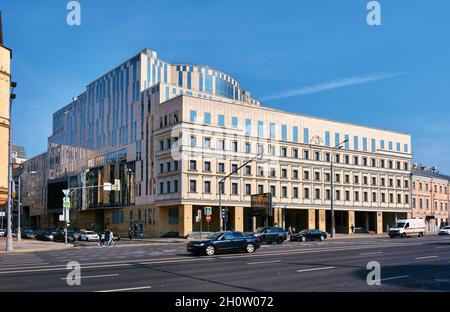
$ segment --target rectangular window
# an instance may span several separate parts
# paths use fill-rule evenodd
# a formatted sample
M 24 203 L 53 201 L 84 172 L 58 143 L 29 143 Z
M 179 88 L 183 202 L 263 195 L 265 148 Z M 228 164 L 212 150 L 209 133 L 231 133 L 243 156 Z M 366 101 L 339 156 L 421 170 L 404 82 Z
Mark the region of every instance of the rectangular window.
M 338 146 L 338 145 L 340 142 L 340 135 L 339 133 L 335 133 L 335 142 L 334 146 Z
M 298 170 L 293 170 L 293 179 L 298 179 Z
M 286 198 L 287 196 L 287 187 L 285 186 L 282 187 L 282 192 L 281 197 Z
M 396 151 L 399 152 L 401 151 L 401 145 L 402 144 L 398 143 L 396 145 Z
M 191 135 L 190 140 L 190 146 L 192 147 L 196 147 L 196 136 Z
M 190 186 L 189 191 L 194 193 L 197 192 L 196 185 L 196 180 L 190 180 Z
M 211 193 L 211 182 L 209 181 L 205 181 L 204 184 L 204 193 L 208 193 L 207 194 Z
M 368 151 L 368 142 L 366 137 L 363 137 L 363 151 L 366 152 Z
M 371 139 L 371 152 L 374 153 L 376 152 L 376 141 L 375 139 Z
M 392 151 L 393 149 L 393 142 L 391 141 L 388 142 L 388 147 L 389 151 Z
M 245 144 L 245 153 L 251 153 L 251 144 L 247 142 Z
M 258 137 L 263 138 L 264 138 L 264 122 L 262 121 L 258 121 Z
M 264 170 L 262 166 L 258 166 L 257 169 L 257 175 L 259 176 L 263 176 L 264 172 Z
M 178 225 L 179 221 L 179 209 L 177 208 L 169 208 L 169 219 L 168 221 L 170 225 Z
M 250 119 L 246 119 L 245 122 L 245 135 L 246 135 L 250 136 L 251 134 L 251 121 Z
M 246 165 L 245 168 L 245 174 L 247 175 L 251 175 L 251 166 L 250 165 Z
M 262 185 L 258 185 L 258 194 L 263 194 L 264 192 L 264 186 Z
M 159 194 L 163 194 L 164 192 L 164 187 L 163 182 L 160 182 L 159 185 Z
M 306 160 L 310 159 L 309 158 L 309 151 L 308 150 L 304 150 L 303 153 L 303 158 Z
M 225 150 L 225 140 L 221 139 L 219 139 L 217 143 L 218 147 L 217 145 L 218 150 Z
M 197 117 L 197 112 L 195 110 L 191 110 L 190 113 L 190 122 L 194 122 L 195 124 Z
M 174 180 L 174 192 L 177 193 L 178 191 L 178 180 Z
M 237 141 L 233 141 L 232 144 L 232 150 L 233 152 L 237 152 L 238 150 L 238 143 Z
M 251 184 L 246 184 L 245 187 L 245 194 L 247 195 L 251 195 Z
M 385 148 L 385 142 L 386 141 L 382 140 L 380 142 L 380 149 L 384 150 Z
M 237 128 L 238 126 L 238 118 L 234 116 L 232 118 L 232 126 L 233 128 Z
M 292 141 L 295 143 L 298 143 L 298 127 L 294 126 L 293 129 L 293 137 Z
M 282 137 L 282 141 L 287 141 L 287 127 L 286 125 L 282 125 L 281 127 Z
M 232 164 L 231 169 L 232 169 L 232 173 L 235 174 L 237 173 L 238 165 L 236 164 Z
M 275 123 L 270 123 L 270 137 L 271 139 L 275 139 Z
M 292 152 L 292 158 L 298 158 L 298 149 L 294 149 L 293 147 Z
M 183 87 L 183 72 L 179 71 L 178 74 L 178 85 L 180 88 Z
M 270 177 L 275 177 L 276 176 L 276 172 L 275 168 L 271 168 L 270 167 L 269 172 Z
M 309 144 L 309 129 L 307 128 L 302 129 L 304 130 L 303 133 L 303 143 L 305 144 Z
M 204 142 L 203 147 L 209 149 L 211 148 L 211 138 L 207 137 L 205 139 L 204 137 Z
M 404 153 L 409 153 L 408 144 L 404 144 Z
M 225 171 L 225 164 L 223 163 L 219 163 L 218 166 L 218 172 L 220 173 L 224 173 Z
M 345 142 L 346 140 L 345 145 L 345 149 L 349 149 L 350 145 L 350 139 L 348 134 L 345 134 Z
M 293 198 L 298 198 L 298 187 L 294 187 L 293 190 Z
M 271 185 L 273 186 L 270 186 L 270 192 L 273 198 L 274 197 L 276 196 L 276 190 L 275 186 Z
M 325 146 L 330 147 L 331 143 L 331 140 L 330 133 L 331 132 L 327 131 L 325 133 Z
M 283 157 L 287 157 L 287 148 L 285 147 L 281 147 L 280 150 L 280 156 Z
M 209 112 L 205 112 L 204 115 L 204 124 L 210 125 L 211 123 L 211 114 Z
M 219 114 L 218 117 L 218 125 L 222 127 L 226 126 L 225 125 L 225 120 L 224 115 Z
M 287 169 L 283 168 L 281 171 L 281 177 L 283 178 L 287 178 Z
M 190 160 L 189 165 L 189 170 L 195 171 L 196 169 L 197 171 L 196 162 L 197 164 L 196 160 Z
M 211 171 L 211 162 L 209 161 L 205 161 L 204 164 L 204 171 L 209 172 Z
M 359 140 L 358 136 L 354 136 L 353 141 L 354 139 L 354 150 L 358 150 L 359 148 Z

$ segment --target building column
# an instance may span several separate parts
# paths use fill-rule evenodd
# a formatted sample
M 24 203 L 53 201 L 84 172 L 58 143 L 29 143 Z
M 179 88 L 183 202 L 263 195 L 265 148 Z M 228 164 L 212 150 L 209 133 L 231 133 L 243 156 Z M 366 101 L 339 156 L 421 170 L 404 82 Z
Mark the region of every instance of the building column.
M 282 227 L 282 209 L 280 208 L 274 208 L 273 211 L 273 220 L 274 224 L 273 225 L 278 227 Z
M 348 234 L 352 234 L 352 228 L 351 228 L 352 226 L 355 227 L 355 211 L 348 211 Z
M 308 229 L 314 229 L 315 227 L 315 209 L 309 209 L 308 212 Z
M 378 212 L 380 211 L 376 212 L 376 233 L 378 234 L 382 234 L 383 232 L 383 221 L 382 212 Z
M 244 228 L 243 222 L 244 216 L 244 208 L 238 206 L 234 208 L 234 223 L 235 231 L 240 231 L 242 232 Z
M 256 232 L 257 227 L 256 224 L 256 217 L 252 217 L 252 231 L 255 232 Z
M 407 217 L 408 219 L 412 218 L 411 213 L 412 212 L 407 212 Z
M 319 210 L 319 230 L 325 232 L 326 230 L 326 211 L 324 210 Z
M 193 206 L 191 205 L 181 205 L 179 208 L 179 214 L 181 223 L 180 224 L 180 235 L 185 236 L 189 234 L 193 229 L 192 218 L 192 214 Z

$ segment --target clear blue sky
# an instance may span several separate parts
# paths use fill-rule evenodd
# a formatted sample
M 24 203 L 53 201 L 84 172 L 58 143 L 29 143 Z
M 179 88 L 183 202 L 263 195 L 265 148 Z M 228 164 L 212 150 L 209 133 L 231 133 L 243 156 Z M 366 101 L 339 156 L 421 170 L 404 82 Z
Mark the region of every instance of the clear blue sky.
M 435 165 L 443 172 L 450 173 L 450 0 L 425 1 L 381 0 L 382 25 L 369 27 L 366 22 L 368 0 L 318 0 L 278 1 L 250 0 L 241 1 L 181 0 L 79 0 L 82 10 L 81 27 L 69 27 L 66 23 L 66 0 L 0 0 L 0 7 L 3 12 L 5 44 L 13 49 L 13 79 L 18 82 L 17 99 L 14 103 L 14 143 L 25 146 L 30 156 L 45 151 L 47 139 L 51 132 L 51 113 L 69 102 L 72 97 L 80 94 L 88 83 L 146 47 L 156 50 L 161 58 L 170 62 L 185 62 L 216 67 L 232 75 L 258 99 L 265 99 L 263 105 L 305 114 L 383 128 L 408 132 L 412 135 L 414 159 L 428 165 Z M 279 94 L 291 94 L 285 98 Z

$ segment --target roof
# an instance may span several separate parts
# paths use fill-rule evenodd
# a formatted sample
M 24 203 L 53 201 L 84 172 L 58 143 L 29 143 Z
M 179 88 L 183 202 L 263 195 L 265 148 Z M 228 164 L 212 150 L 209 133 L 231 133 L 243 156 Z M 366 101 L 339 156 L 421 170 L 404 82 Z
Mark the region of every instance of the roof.
M 412 175 L 420 176 L 424 177 L 441 179 L 448 180 L 450 181 L 450 176 L 439 173 L 440 172 L 427 171 L 423 169 L 419 168 L 412 168 L 411 171 Z

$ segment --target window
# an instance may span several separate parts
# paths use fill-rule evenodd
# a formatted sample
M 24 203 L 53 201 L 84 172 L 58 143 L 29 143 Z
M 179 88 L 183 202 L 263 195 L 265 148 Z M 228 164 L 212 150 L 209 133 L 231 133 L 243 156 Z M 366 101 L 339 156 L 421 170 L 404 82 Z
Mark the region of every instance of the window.
M 338 202 L 340 199 L 340 190 L 336 190 L 335 194 L 335 198 Z
M 400 188 L 401 186 L 401 180 L 399 179 L 397 179 L 396 183 L 397 181 L 397 187 Z
M 368 185 L 368 177 L 367 176 L 363 176 L 363 185 Z
M 264 122 L 262 121 L 258 121 L 258 137 L 263 138 L 264 138 Z
M 178 191 L 178 180 L 174 180 L 174 192 L 177 193 Z
M 325 198 L 326 200 L 330 200 L 331 198 L 331 193 L 330 189 L 327 189 L 325 192 Z
M 236 164 L 232 164 L 231 169 L 232 169 L 232 173 L 236 174 L 237 173 L 238 165 Z
M 250 136 L 251 134 L 251 121 L 250 119 L 246 119 L 245 122 L 245 135 L 246 135 Z
M 293 147 L 292 152 L 292 158 L 298 158 L 298 149 L 294 149 Z
M 359 177 L 360 176 L 356 175 L 354 177 L 354 184 L 359 184 Z
M 316 151 L 314 153 L 314 160 L 316 161 L 320 161 L 320 152 Z
M 320 172 L 316 172 L 315 171 L 314 176 L 315 181 L 320 181 Z
M 275 147 L 273 145 L 269 145 L 269 155 L 271 156 L 275 156 Z
M 247 195 L 251 195 L 251 184 L 245 184 L 245 194 Z
M 393 149 L 393 142 L 391 141 L 388 142 L 388 147 L 389 151 L 392 151 Z
M 385 168 L 385 161 L 386 160 L 382 159 L 380 161 L 380 166 L 381 168 Z
M 211 114 L 209 112 L 205 112 L 204 115 L 204 124 L 210 125 L 211 123 Z
M 218 150 L 225 150 L 225 140 L 223 139 L 219 139 L 217 142 L 218 148 L 217 146 Z
M 345 193 L 345 199 L 346 201 L 350 201 L 350 191 L 346 190 Z
M 354 165 L 358 165 L 359 163 L 359 157 L 358 156 L 354 156 L 353 159 L 353 163 Z
M 376 179 L 377 181 L 376 177 L 372 177 L 372 186 L 376 186 L 377 184 L 377 182 Z
M 400 143 L 396 143 L 396 151 L 399 152 L 401 151 L 401 144 Z
M 245 153 L 251 153 L 251 144 L 247 142 L 245 144 Z
M 368 151 L 368 141 L 366 137 L 363 137 L 363 151 L 366 152 Z
M 330 153 L 326 152 L 328 153 L 325 153 L 325 160 L 326 162 L 330 162 L 331 160 Z
M 196 136 L 192 135 L 190 137 L 190 146 L 192 147 L 196 147 L 197 143 L 196 145 Z
M 315 191 L 315 199 L 317 200 L 321 198 L 320 193 L 320 189 L 316 188 Z
M 237 141 L 233 141 L 232 144 L 232 150 L 233 152 L 237 152 L 238 150 L 238 143 Z
M 294 126 L 293 129 L 293 139 L 292 139 L 294 143 L 298 143 L 298 127 Z
M 258 185 L 258 194 L 263 194 L 264 192 L 264 186 L 262 185 Z
M 270 123 L 270 137 L 271 139 L 275 139 L 275 123 Z
M 298 179 L 298 170 L 293 170 L 293 179 Z
M 282 192 L 281 197 L 286 198 L 287 196 L 287 187 L 285 186 L 282 187 Z
M 409 153 L 409 151 L 408 144 L 404 144 L 404 153 Z
M 205 161 L 204 164 L 204 171 L 209 172 L 211 171 L 211 162 L 209 161 Z
M 276 187 L 272 185 L 270 187 L 270 192 L 273 197 L 277 196 L 276 195 Z
M 307 128 L 302 129 L 304 130 L 303 133 L 303 139 L 304 137 L 303 142 L 305 144 L 309 144 L 309 129 Z
M 264 170 L 262 166 L 258 166 L 257 169 L 257 175 L 259 176 L 263 176 L 264 174 Z
M 226 126 L 225 125 L 225 120 L 224 115 L 219 114 L 218 117 L 218 125 L 222 127 Z
M 350 163 L 350 159 L 349 155 L 344 155 L 344 162 L 345 164 L 349 164 Z
M 376 192 L 372 192 L 372 202 L 376 202 L 377 200 L 377 196 Z
M 223 163 L 219 163 L 218 166 L 218 172 L 220 173 L 224 173 L 225 171 L 225 164 Z
M 376 159 L 372 158 L 371 161 L 371 165 L 372 167 L 376 167 Z
M 251 175 L 251 166 L 250 165 L 246 165 L 245 168 L 245 174 L 247 175 Z
M 178 169 L 178 161 L 174 161 L 174 170 L 177 171 Z
M 309 188 L 304 188 L 304 199 L 309 199 L 310 197 L 309 192 Z
M 389 195 L 389 203 L 394 203 L 394 196 L 391 192 Z
M 283 168 L 281 171 L 281 177 L 283 178 L 287 178 L 287 169 Z
M 358 150 L 359 149 L 358 142 L 359 144 L 359 140 L 358 136 L 354 136 L 354 150 Z
M 287 157 L 287 148 L 285 147 L 281 147 L 280 152 L 280 156 L 283 157 Z
M 385 193 L 381 193 L 381 202 L 384 203 L 386 202 L 386 194 Z
M 368 202 L 368 192 L 363 192 L 363 200 L 364 202 Z
M 179 209 L 177 208 L 169 208 L 169 219 L 168 221 L 170 225 L 177 225 L 179 222 Z
M 171 170 L 171 162 L 167 162 L 166 165 L 167 171 L 170 172 Z
M 407 194 L 405 194 L 405 204 L 409 204 L 409 195 Z M 442 202 L 441 204 L 441 211 L 442 209 Z
M 359 191 L 355 191 L 354 194 L 354 201 L 359 201 Z
M 190 180 L 190 189 L 189 187 L 190 192 L 194 192 L 193 193 L 197 192 L 196 184 L 196 180 Z
M 232 118 L 232 126 L 233 128 L 237 128 L 238 126 L 238 118 L 234 116 Z
M 367 166 L 368 164 L 368 159 L 365 157 L 363 157 L 363 166 Z
M 336 173 L 338 174 L 335 174 L 335 182 L 340 183 L 340 174 Z
M 203 147 L 209 149 L 211 148 L 211 138 L 207 137 L 204 138 Z
M 309 171 L 307 171 L 305 170 L 303 174 L 303 180 L 305 180 L 305 181 L 309 180 Z
M 344 177 L 345 181 L 344 179 L 345 183 L 348 183 L 346 184 L 350 183 L 350 175 L 349 174 L 345 174 L 345 179 Z
M 197 119 L 197 112 L 195 110 L 191 110 L 190 113 L 190 122 L 194 122 L 195 123 Z
M 270 167 L 269 172 L 270 177 L 275 177 L 276 175 L 276 173 L 275 168 L 271 168 Z
M 238 183 L 232 183 L 232 195 L 237 195 L 238 193 Z
M 190 160 L 189 166 L 189 170 L 195 171 L 196 170 L 197 170 L 196 164 L 197 164 L 196 160 Z
M 159 172 L 162 173 L 164 172 L 164 164 L 162 163 L 160 164 L 160 168 Z
M 397 194 L 397 203 L 401 204 L 402 203 L 402 199 L 401 194 Z
M 159 185 L 159 194 L 163 194 L 164 192 L 164 186 L 163 182 L 160 182 Z
M 282 125 L 281 127 L 282 139 L 281 137 L 282 141 L 287 141 L 287 127 L 286 125 Z
M 160 146 L 160 150 L 164 150 L 164 141 L 161 140 L 159 146 Z
M 350 139 L 348 134 L 345 134 L 345 149 L 349 149 L 350 145 Z
M 261 155 L 264 153 L 264 148 L 262 144 L 257 144 L 257 153 Z
M 329 147 L 331 146 L 331 142 L 330 133 L 331 132 L 327 131 L 325 133 L 325 146 Z
M 389 180 L 389 187 L 393 187 L 394 185 L 393 180 L 391 177 Z
M 309 158 L 309 151 L 308 150 L 304 150 L 303 153 L 303 158 L 306 160 L 310 159 Z
M 298 198 L 298 187 L 293 187 L 293 198 Z
M 376 141 L 375 139 L 371 139 L 371 152 L 374 153 L 376 152 Z
M 207 194 L 211 193 L 211 182 L 209 181 L 204 181 L 204 193 L 208 193 Z

